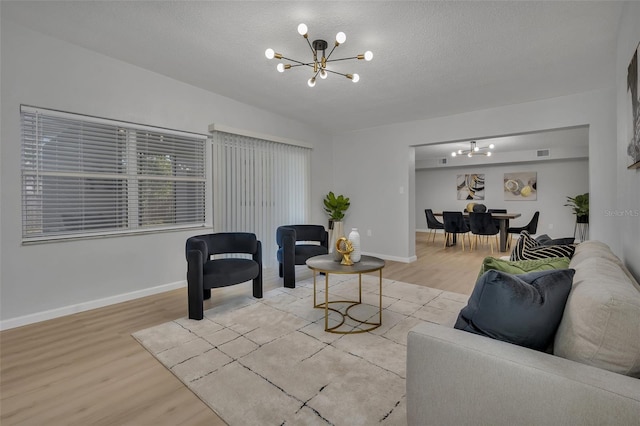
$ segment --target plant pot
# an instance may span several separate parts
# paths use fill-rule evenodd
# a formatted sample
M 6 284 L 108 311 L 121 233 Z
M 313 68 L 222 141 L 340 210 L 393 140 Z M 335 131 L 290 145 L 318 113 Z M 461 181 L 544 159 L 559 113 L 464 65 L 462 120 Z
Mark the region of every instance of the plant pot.
M 587 215 L 579 215 L 581 216 L 576 216 L 576 223 L 589 223 L 589 216 Z
M 334 254 L 334 260 L 339 262 L 342 258 L 342 254 L 339 253 L 335 248 L 336 243 L 339 238 L 345 237 L 344 232 L 344 226 L 343 222 L 339 221 L 335 221 L 333 224 L 333 229 L 330 234 L 329 252 Z

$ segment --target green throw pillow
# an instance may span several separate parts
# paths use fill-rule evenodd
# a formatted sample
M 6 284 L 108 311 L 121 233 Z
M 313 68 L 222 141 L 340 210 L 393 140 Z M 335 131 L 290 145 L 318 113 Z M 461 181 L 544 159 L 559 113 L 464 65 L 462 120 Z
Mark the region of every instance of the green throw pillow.
M 498 259 L 493 257 L 486 257 L 483 261 L 478 277 L 482 276 L 487 270 L 496 270 L 512 274 L 523 274 L 536 271 L 556 269 L 566 269 L 569 267 L 570 259 L 566 257 L 554 257 L 531 260 L 523 260 L 515 261 Z

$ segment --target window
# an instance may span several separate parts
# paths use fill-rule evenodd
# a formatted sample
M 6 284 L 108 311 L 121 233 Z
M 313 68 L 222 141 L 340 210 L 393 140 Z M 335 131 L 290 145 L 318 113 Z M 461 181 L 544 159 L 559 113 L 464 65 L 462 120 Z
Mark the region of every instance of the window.
M 22 141 L 22 190 L 23 238 L 24 242 L 94 235 L 102 235 L 203 225 L 205 220 L 205 136 L 137 125 L 92 117 L 21 106 Z
M 303 224 L 308 223 L 310 183 L 310 163 L 311 149 L 304 147 L 218 131 L 213 132 L 214 177 L 214 227 L 217 232 L 237 231 L 255 233 L 263 246 L 263 265 L 270 267 L 277 265 L 275 255 L 277 248 L 275 237 L 277 227 L 286 224 Z

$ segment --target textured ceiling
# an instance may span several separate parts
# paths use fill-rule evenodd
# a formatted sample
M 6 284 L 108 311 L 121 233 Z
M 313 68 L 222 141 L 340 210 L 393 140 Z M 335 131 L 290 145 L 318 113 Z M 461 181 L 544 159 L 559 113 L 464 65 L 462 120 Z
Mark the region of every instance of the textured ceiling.
M 415 120 L 569 94 L 606 86 L 613 78 L 617 29 L 622 10 L 621 2 L 536 2 L 372 1 L 368 2 L 292 1 L 149 1 L 22 1 L 14 2 L 3 0 L 1 16 L 38 31 L 248 104 L 304 122 L 329 133 Z M 319 38 L 332 42 L 338 30 L 347 33 L 347 41 L 336 50 L 335 57 L 352 56 L 370 49 L 374 54 L 374 61 L 345 61 L 337 67 L 339 71 L 360 73 L 361 81 L 355 84 L 334 74 L 311 89 L 306 83 L 312 71 L 302 67 L 280 74 L 275 69 L 276 62 L 265 59 L 264 52 L 268 46 L 293 59 L 310 60 L 309 48 L 296 29 L 300 21 L 307 24 L 311 40 Z

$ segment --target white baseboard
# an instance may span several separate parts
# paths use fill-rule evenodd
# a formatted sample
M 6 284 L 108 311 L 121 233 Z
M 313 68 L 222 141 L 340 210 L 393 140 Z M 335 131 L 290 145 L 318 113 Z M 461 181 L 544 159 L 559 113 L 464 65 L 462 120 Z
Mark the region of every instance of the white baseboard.
M 144 297 L 176 289 L 186 287 L 186 280 L 171 283 L 108 297 L 40 312 L 0 321 L 0 330 L 5 330 L 35 323 L 52 319 L 119 303 Z

